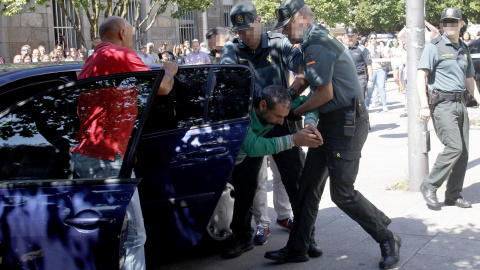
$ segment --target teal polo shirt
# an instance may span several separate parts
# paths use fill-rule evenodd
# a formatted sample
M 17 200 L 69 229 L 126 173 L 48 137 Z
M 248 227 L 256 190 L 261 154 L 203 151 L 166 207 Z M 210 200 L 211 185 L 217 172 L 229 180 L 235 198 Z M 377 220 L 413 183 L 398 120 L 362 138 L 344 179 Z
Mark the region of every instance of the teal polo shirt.
M 474 68 L 471 57 L 466 45 L 460 39 L 458 44 L 453 43 L 444 35 L 433 40 L 425 47 L 418 65 L 418 69 L 429 70 L 428 80 L 428 84 L 432 85 L 437 89 L 449 92 L 461 92 L 466 90 L 466 78 L 470 78 L 475 76 Z

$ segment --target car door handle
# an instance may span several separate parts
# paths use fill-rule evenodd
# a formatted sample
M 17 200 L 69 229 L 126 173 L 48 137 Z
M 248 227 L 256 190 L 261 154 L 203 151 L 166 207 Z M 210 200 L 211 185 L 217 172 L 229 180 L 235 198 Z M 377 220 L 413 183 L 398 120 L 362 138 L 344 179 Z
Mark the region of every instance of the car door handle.
M 66 219 L 65 222 L 68 225 L 82 229 L 94 229 L 100 226 L 105 225 L 109 225 L 114 224 L 116 223 L 116 219 L 112 217 L 76 217 L 74 218 Z
M 199 150 L 192 151 L 187 153 L 186 156 L 189 158 L 206 158 L 210 156 L 226 153 L 227 152 L 227 148 L 225 147 L 215 147 L 213 148 L 207 148 Z

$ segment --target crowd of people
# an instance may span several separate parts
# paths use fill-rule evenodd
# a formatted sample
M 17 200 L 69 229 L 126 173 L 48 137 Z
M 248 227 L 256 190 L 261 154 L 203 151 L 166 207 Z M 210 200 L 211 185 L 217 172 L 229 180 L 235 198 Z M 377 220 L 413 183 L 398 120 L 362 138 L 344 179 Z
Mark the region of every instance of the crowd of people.
M 405 29 L 386 43 L 378 40 L 378 33 L 372 32 L 366 37 L 359 38 L 356 28 L 348 28 L 344 36 L 337 39 L 315 19 L 311 8 L 301 0 L 285 0 L 276 10 L 277 21 L 276 29 L 282 29 L 282 33 L 262 33 L 262 20 L 252 2 L 243 2 L 232 6 L 230 17 L 234 28 L 215 27 L 206 34 L 208 45 L 196 39 L 176 45 L 169 52 L 169 44 L 165 41 L 156 53 L 154 43 L 148 43 L 135 53 L 127 49 L 131 40 L 124 40 L 124 30 L 133 28 L 125 19 L 114 17 L 105 20 L 100 30 L 101 39 L 94 39 L 95 51 L 77 50 L 71 47 L 66 53 L 60 44 L 48 55 L 43 45 L 30 52 L 30 45 L 22 46 L 21 54 L 14 56 L 14 62 L 69 61 L 82 61 L 90 55 L 107 55 L 113 53 L 126 56 L 118 59 L 130 69 L 115 72 L 149 70 L 147 63 L 162 63 L 166 73 L 158 94 L 163 95 L 170 91 L 179 65 L 188 65 L 218 63 L 248 65 L 254 70 L 256 82 L 260 88 L 255 94 L 250 127 L 230 178 L 235 188 L 236 196 L 231 227 L 234 234 L 233 240 L 223 253 L 223 258 L 234 258 L 268 241 L 270 222 L 266 206 L 266 161 L 268 156 L 274 178 L 274 207 L 278 217 L 276 223 L 291 232 L 285 248 L 265 253 L 265 258 L 281 262 L 305 262 L 324 253 L 315 240 L 315 223 L 322 194 L 329 178 L 331 197 L 335 204 L 362 227 L 380 246 L 381 256 L 379 267 L 385 269 L 395 267 L 399 260 L 402 242 L 399 236 L 388 229 L 391 219 L 354 188 L 359 166 L 361 152 L 368 135 L 369 125 L 368 109 L 376 106 L 380 98 L 382 111 L 388 111 L 385 88 L 386 75 L 391 69 L 400 94 L 406 89 L 406 46 Z M 426 38 L 429 43 L 420 62 L 418 87 L 421 101 L 421 118 L 426 121 L 432 117 L 436 124 L 435 129 L 448 149 L 438 158 L 439 162 L 425 179 L 421 189 L 424 198 L 429 205 L 439 207 L 436 190 L 448 178 L 445 204 L 468 208 L 472 205 L 460 195 L 468 159 L 468 119 L 465 108 L 459 101 L 458 93 L 467 90 L 480 102 L 480 95 L 473 79 L 473 68 L 466 44 L 477 38 L 467 33 L 459 39 L 460 30 L 464 24 L 460 9 L 448 8 L 442 14 L 441 24 L 444 34 L 426 21 Z M 108 73 L 111 67 L 93 57 L 87 59 L 79 78 L 93 77 Z M 137 269 L 144 269 L 143 244 L 144 234 L 141 243 L 127 250 L 130 265 L 138 264 Z M 441 90 L 439 101 L 432 106 L 432 102 L 427 100 L 426 86 L 428 82 Z M 438 59 L 438 51 L 461 57 Z M 443 129 L 437 125 L 455 126 L 455 132 Z M 106 70 L 95 73 L 96 66 L 103 66 Z M 251 226 L 252 214 L 257 226 L 255 231 Z M 309 147 L 307 155 L 303 151 L 302 146 Z M 466 63 L 452 64 L 457 59 Z M 141 220 L 141 214 L 131 218 Z M 135 230 L 144 231 L 141 224 Z M 112 151 L 111 161 L 117 152 Z M 136 197 L 135 207 L 140 207 Z

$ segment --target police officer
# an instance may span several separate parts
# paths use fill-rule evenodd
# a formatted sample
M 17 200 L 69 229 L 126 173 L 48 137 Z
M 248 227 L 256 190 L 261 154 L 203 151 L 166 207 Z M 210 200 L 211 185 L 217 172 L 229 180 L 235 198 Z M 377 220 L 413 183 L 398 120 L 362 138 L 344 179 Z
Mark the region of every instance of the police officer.
M 356 28 L 349 27 L 346 31 L 349 52 L 352 58 L 356 68 L 357 76 L 359 80 L 364 97 L 366 96 L 367 87 L 369 88 L 373 87 L 373 71 L 371 58 L 368 50 L 364 45 L 359 44 L 358 37 L 358 33 Z M 366 75 L 368 71 L 368 76 Z M 368 78 L 368 83 L 366 82 Z
M 254 4 L 250 2 L 242 2 L 233 6 L 230 15 L 233 27 L 232 31 L 236 32 L 240 36 L 225 44 L 220 64 L 242 64 L 250 66 L 254 70 L 256 83 L 262 88 L 272 85 L 281 85 L 288 88 L 289 70 L 300 72 L 297 68 L 301 60 L 300 50 L 293 46 L 284 35 L 273 33 L 262 33 L 261 19 L 257 14 Z M 252 249 L 248 243 L 251 239 L 252 230 L 250 225 L 251 215 L 250 209 L 253 202 L 252 192 L 256 192 L 257 180 L 252 177 L 244 181 L 238 181 L 235 186 L 236 198 L 231 228 L 237 236 L 237 240 L 224 252 L 223 257 L 230 258 L 239 256 L 245 251 Z M 304 154 L 302 149 L 294 146 L 292 149 L 272 155 L 278 168 L 291 204 L 294 205 L 298 191 L 298 183 L 304 164 Z M 280 125 L 275 125 L 265 138 L 279 137 L 295 133 L 298 127 L 299 118 L 294 121 L 286 120 Z M 301 74 L 290 86 L 289 91 L 293 98 L 307 86 Z M 308 249 L 310 256 L 317 257 L 323 255 L 321 250 L 312 239 Z M 239 194 L 240 189 L 245 194 Z
M 468 161 L 469 121 L 467 110 L 460 98 L 463 91 L 467 89 L 477 102 L 480 100 L 478 89 L 474 79 L 475 75 L 471 57 L 467 47 L 463 41 L 459 39 L 460 31 L 464 24 L 461 11 L 457 8 L 446 8 L 441 15 L 441 26 L 444 32 L 442 36 L 435 38 L 425 47 L 418 65 L 417 78 L 417 87 L 420 99 L 420 118 L 427 121 L 432 117 L 436 134 L 445 147 L 443 152 L 439 153 L 436 161 L 431 171 L 425 178 L 420 188 L 425 201 L 433 207 L 438 207 L 439 203 L 435 191 L 448 179 L 445 195 L 445 204 L 466 208 L 470 208 L 472 203 L 462 198 L 461 194 Z M 427 82 L 429 90 L 429 99 L 427 99 Z
M 356 222 L 380 244 L 381 252 L 380 269 L 391 268 L 399 261 L 399 251 L 401 244 L 401 239 L 387 228 L 391 220 L 370 202 L 358 191 L 354 189 L 362 148 L 368 134 L 368 115 L 359 81 L 355 78 L 356 70 L 348 51 L 326 28 L 314 21 L 314 16 L 310 7 L 301 0 L 285 0 L 276 11 L 278 21 L 276 28 L 283 28 L 283 32 L 294 43 L 302 42 L 303 66 L 306 81 L 316 89 L 307 101 L 293 111 L 294 114 L 299 115 L 316 108 L 319 113 L 320 122 L 317 127 L 323 137 L 324 144 L 317 148 L 309 148 L 300 182 L 299 199 L 296 204 L 295 222 L 286 247 L 276 251 L 267 252 L 264 257 L 281 262 L 300 262 L 310 260 L 307 251 L 310 233 L 314 227 L 320 200 L 327 178 L 330 177 L 330 191 L 333 202 Z M 307 115 L 305 121 L 306 126 L 317 123 Z

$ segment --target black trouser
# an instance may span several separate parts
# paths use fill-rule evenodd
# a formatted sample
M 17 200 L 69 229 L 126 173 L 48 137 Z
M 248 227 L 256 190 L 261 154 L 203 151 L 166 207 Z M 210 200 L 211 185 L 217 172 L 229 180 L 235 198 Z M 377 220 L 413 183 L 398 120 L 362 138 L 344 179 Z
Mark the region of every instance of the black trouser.
M 231 227 L 234 233 L 240 241 L 245 241 L 252 238 L 253 232 L 251 225 L 252 214 L 251 210 L 257 186 L 258 174 L 262 164 L 263 157 L 257 157 L 253 158 L 247 156 L 241 163 L 235 166 L 232 175 L 232 183 L 235 189 L 235 200 L 233 218 Z M 305 158 L 302 148 L 295 147 L 294 148 L 272 155 L 276 163 L 291 204 L 293 209 L 298 196 L 298 181 L 302 172 Z M 280 136 L 289 134 L 286 124 L 281 126 L 275 126 L 271 132 L 267 133 L 266 138 Z M 294 210 L 294 216 L 296 215 Z
M 359 73 L 361 74 L 357 74 L 358 79 L 361 86 L 362 92 L 364 96 L 364 100 L 365 99 L 367 92 L 367 75 L 364 73 Z
M 360 193 L 354 189 L 354 185 L 358 171 L 361 151 L 368 134 L 368 114 L 365 109 L 364 115 L 356 120 L 355 133 L 353 137 L 343 136 L 345 120 L 333 122 L 323 122 L 317 125 L 325 144 L 318 148 L 309 148 L 304 169 L 300 181 L 300 186 L 294 224 L 287 246 L 295 250 L 306 252 L 309 245 L 310 234 L 313 229 L 318 211 L 318 207 L 327 178 L 330 176 L 330 191 L 333 202 L 357 223 L 378 242 L 385 240 L 388 231 L 387 226 L 391 221 L 384 213 L 379 210 Z M 331 119 L 327 116 L 323 119 Z

